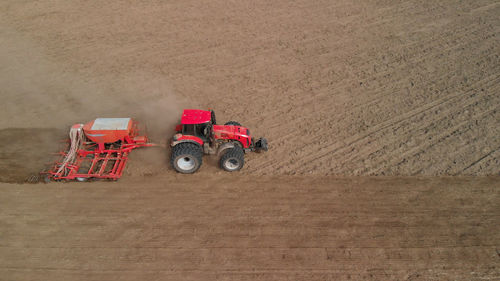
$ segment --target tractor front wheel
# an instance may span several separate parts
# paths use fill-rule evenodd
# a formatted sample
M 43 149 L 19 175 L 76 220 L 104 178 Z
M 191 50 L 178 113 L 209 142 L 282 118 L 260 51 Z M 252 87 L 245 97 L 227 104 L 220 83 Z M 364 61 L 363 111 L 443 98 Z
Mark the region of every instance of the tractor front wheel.
M 233 147 L 235 148 L 227 149 L 226 151 L 222 156 L 220 159 L 220 164 L 221 168 L 225 170 L 225 171 L 232 172 L 240 170 L 244 165 L 244 152 L 242 148 L 238 146 Z
M 203 152 L 201 146 L 193 143 L 179 143 L 172 148 L 171 164 L 177 172 L 185 174 L 190 174 L 196 172 L 200 167 L 202 163 L 202 158 Z

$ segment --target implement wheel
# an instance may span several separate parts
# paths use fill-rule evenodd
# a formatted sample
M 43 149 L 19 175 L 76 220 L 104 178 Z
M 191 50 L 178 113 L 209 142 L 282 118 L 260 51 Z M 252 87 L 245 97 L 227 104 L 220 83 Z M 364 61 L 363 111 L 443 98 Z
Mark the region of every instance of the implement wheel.
M 185 174 L 190 174 L 196 172 L 200 167 L 202 163 L 202 158 L 203 152 L 201 146 L 197 144 L 191 143 L 179 143 L 172 148 L 171 163 L 174 169 L 178 172 Z
M 81 165 L 77 172 L 79 174 L 87 174 L 91 172 L 90 170 L 94 156 L 93 154 L 90 154 L 85 157 L 84 161 L 82 161 Z M 89 177 L 76 177 L 75 179 L 79 182 L 85 182 L 89 180 L 91 178 Z

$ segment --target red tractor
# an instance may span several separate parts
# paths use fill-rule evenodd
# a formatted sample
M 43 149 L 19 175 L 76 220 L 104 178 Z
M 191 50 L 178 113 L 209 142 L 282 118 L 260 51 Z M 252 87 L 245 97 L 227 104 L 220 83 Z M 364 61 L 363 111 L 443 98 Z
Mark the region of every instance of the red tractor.
M 240 170 L 244 164 L 244 154 L 253 151 L 259 152 L 268 150 L 267 142 L 265 138 L 260 138 L 257 140 L 251 137 L 250 131 L 237 122 L 233 121 L 229 121 L 223 125 L 217 125 L 214 111 L 187 109 L 183 113 L 180 124 L 176 126 L 176 132 L 171 142 L 172 150 L 171 159 L 171 163 L 174 169 L 181 173 L 188 174 L 196 172 L 201 167 L 203 154 L 217 154 L 220 158 L 220 165 L 222 169 L 231 172 Z

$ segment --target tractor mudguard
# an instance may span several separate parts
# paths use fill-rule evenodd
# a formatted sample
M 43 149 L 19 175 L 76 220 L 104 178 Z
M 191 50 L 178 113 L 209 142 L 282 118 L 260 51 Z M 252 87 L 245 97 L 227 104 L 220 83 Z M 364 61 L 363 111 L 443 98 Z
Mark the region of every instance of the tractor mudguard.
M 171 143 L 171 145 L 172 147 L 180 143 L 187 142 L 195 143 L 201 146 L 203 146 L 203 142 L 204 143 L 202 139 L 196 136 L 189 135 L 175 134 L 173 140 Z

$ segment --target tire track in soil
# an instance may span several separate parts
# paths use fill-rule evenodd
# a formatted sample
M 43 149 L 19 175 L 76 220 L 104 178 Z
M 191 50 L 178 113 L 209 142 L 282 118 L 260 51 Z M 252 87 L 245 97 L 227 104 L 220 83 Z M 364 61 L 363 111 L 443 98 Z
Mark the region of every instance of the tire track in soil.
M 272 149 L 266 155 L 248 155 L 247 167 L 241 174 L 277 174 L 306 173 L 314 169 L 315 164 L 310 161 L 313 155 L 323 155 L 315 172 L 321 174 L 341 174 L 352 170 L 364 170 L 363 158 L 373 152 L 386 154 L 382 158 L 393 164 L 401 156 L 391 149 L 402 139 L 395 133 L 406 121 L 393 126 L 384 122 L 454 92 L 462 92 L 482 78 L 498 73 L 498 55 L 495 5 L 489 10 L 481 7 L 494 4 L 494 1 L 468 2 L 447 1 L 438 3 L 368 1 L 364 4 L 326 1 L 272 2 L 258 1 L 251 6 L 226 5 L 215 0 L 202 9 L 196 3 L 167 5 L 157 3 L 153 11 L 141 4 L 134 4 L 135 9 L 124 11 L 123 17 L 103 17 L 120 6 L 115 4 L 103 5 L 96 14 L 88 13 L 98 6 L 79 3 L 83 15 L 66 4 L 58 6 L 24 3 L 5 3 L 6 17 L 2 22 L 36 39 L 46 50 L 52 60 L 62 60 L 89 78 L 106 72 L 104 84 L 121 83 L 117 77 L 124 76 L 139 65 L 144 72 L 167 77 L 177 92 L 175 96 L 184 96 L 202 107 L 216 105 L 222 120 L 244 118 L 241 122 L 251 128 L 254 135 L 268 137 Z M 403 138 L 427 124 L 428 116 L 422 112 L 422 124 L 410 125 Z M 368 133 L 372 134 L 350 146 L 355 150 L 347 154 L 348 140 Z M 371 127 L 382 123 L 390 126 L 374 133 L 368 131 Z M 139 26 L 126 26 L 146 14 L 149 22 L 139 21 Z M 181 13 L 185 8 L 194 13 L 199 10 L 195 17 Z M 70 22 L 60 16 L 66 11 L 74 20 Z M 473 155 L 462 149 L 465 158 L 478 159 Z M 84 22 L 88 23 L 89 29 L 77 32 Z M 342 149 L 330 154 L 330 145 Z M 481 140 L 472 138 L 477 145 L 486 145 Z M 336 154 L 342 157 L 340 164 L 336 166 Z M 105 56 L 109 48 L 114 50 L 110 57 Z M 493 171 L 490 166 L 483 171 Z M 404 174 L 412 171 L 398 170 Z M 373 137 L 369 146 L 364 145 Z M 429 134 L 441 134 L 435 130 Z M 137 84 L 149 82 L 145 79 Z
M 310 155 L 308 158 L 302 158 L 302 162 L 297 162 L 295 166 L 290 167 L 291 171 L 292 170 L 304 171 L 298 167 L 304 163 L 309 163 L 314 159 L 319 159 L 327 156 L 331 153 L 342 149 L 346 149 L 350 147 L 354 144 L 380 131 L 391 127 L 396 124 L 403 122 L 408 119 L 416 116 L 425 112 L 433 109 L 444 104 L 450 103 L 456 100 L 461 98 L 463 94 L 459 92 L 459 94 L 452 95 L 441 98 L 423 106 L 424 109 L 418 108 L 403 115 L 394 118 L 376 125 L 372 127 L 366 132 L 362 134 L 353 136 L 347 139 L 347 143 L 340 147 L 330 148 L 334 143 L 323 146 L 327 151 L 325 152 L 320 149 L 318 153 Z M 260 164 L 260 169 L 265 169 L 270 168 Z M 492 85 L 496 85 L 495 81 L 493 81 Z M 482 98 L 479 95 L 478 98 Z M 495 76 L 495 78 L 499 78 Z
M 442 124 L 450 121 L 456 119 L 455 116 L 460 116 L 467 111 L 479 108 L 479 101 L 484 106 L 488 107 L 492 104 L 497 104 L 494 98 L 498 96 L 491 94 L 478 95 L 475 90 L 471 90 L 467 93 L 462 94 L 471 97 L 475 97 L 477 98 L 472 100 L 468 99 L 461 99 L 459 103 L 455 103 L 451 106 L 442 106 L 434 111 L 441 113 L 438 115 L 432 114 L 430 119 L 425 113 L 422 117 L 416 119 L 419 121 L 415 124 L 421 125 L 417 127 L 410 127 L 410 130 L 404 132 L 404 135 L 398 134 L 403 139 L 407 141 L 411 138 L 417 139 L 424 134 L 418 133 L 423 131 L 427 132 L 433 129 L 439 130 L 430 126 L 438 126 L 435 124 Z M 367 155 L 359 153 L 352 155 L 352 158 L 345 159 L 345 163 L 353 160 L 357 157 L 363 157 Z M 472 116 L 460 124 L 470 123 L 474 120 L 483 120 L 476 116 Z M 406 122 L 409 124 L 401 124 L 397 127 L 395 132 L 400 129 L 404 128 L 415 122 L 414 120 Z M 496 107 L 490 108 L 487 112 L 482 112 L 480 115 L 484 116 L 488 113 L 496 113 Z M 498 81 L 492 80 L 493 82 L 489 81 L 492 85 L 496 85 Z M 396 155 L 400 155 L 401 151 L 394 151 Z M 393 146 L 399 141 L 389 143 Z M 449 130 L 445 127 L 438 131 Z M 435 136 L 431 135 L 430 138 L 435 139 Z M 470 87 L 474 89 L 478 87 Z M 423 143 L 424 147 L 427 143 Z M 379 166 L 378 163 L 374 166 Z M 482 85 L 483 87 L 489 85 Z
M 466 120 L 452 127 L 447 127 L 445 131 L 441 134 L 432 136 L 433 142 L 428 142 L 416 147 L 405 151 L 407 152 L 403 153 L 397 158 L 386 160 L 377 164 L 382 164 L 387 161 L 392 162 L 388 167 L 396 167 L 404 160 L 408 161 L 407 158 L 418 158 L 417 156 L 422 153 L 427 151 L 434 146 L 442 142 L 446 139 L 450 137 L 455 132 L 461 132 L 465 131 L 460 129 L 465 127 L 472 122 Z M 387 169 L 387 165 L 384 165 L 384 168 L 375 168 L 367 173 L 372 175 L 375 174 L 381 174 L 383 169 Z M 482 117 L 488 115 L 498 109 L 491 109 L 480 114 L 476 115 L 472 118 L 478 120 L 477 116 L 478 117 Z M 413 176 L 419 173 L 412 172 Z M 430 164 L 435 165 L 435 162 Z M 381 165 L 374 165 L 379 167 Z M 456 152 L 460 152 L 457 149 Z
M 293 132 L 290 133 L 285 135 L 285 137 L 290 136 L 294 134 Z M 463 50 L 463 47 L 459 45 L 460 46 L 456 46 L 455 44 L 455 46 L 458 50 L 458 48 L 462 48 Z M 439 56 L 439 54 L 435 55 L 438 56 Z

